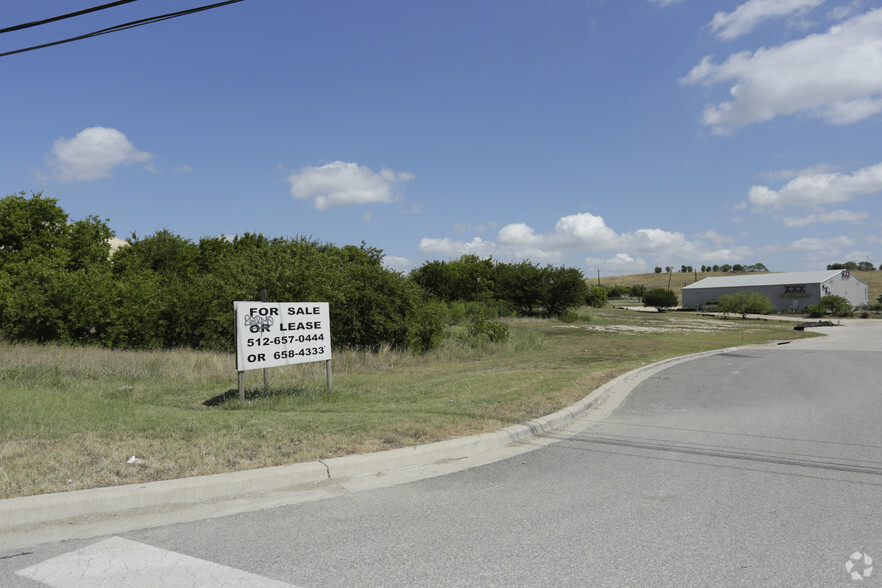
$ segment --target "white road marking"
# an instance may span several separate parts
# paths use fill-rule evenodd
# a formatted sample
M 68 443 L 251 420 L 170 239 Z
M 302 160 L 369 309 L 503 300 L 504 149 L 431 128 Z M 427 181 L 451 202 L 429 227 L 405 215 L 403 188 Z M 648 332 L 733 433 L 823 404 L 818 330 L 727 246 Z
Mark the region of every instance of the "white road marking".
M 55 588 L 118 588 L 122 586 L 134 588 L 164 588 L 170 586 L 190 586 L 194 587 L 293 588 L 291 584 L 269 579 L 233 568 L 117 537 L 112 537 L 89 546 L 51 559 L 17 572 L 21 576 L 41 582 Z

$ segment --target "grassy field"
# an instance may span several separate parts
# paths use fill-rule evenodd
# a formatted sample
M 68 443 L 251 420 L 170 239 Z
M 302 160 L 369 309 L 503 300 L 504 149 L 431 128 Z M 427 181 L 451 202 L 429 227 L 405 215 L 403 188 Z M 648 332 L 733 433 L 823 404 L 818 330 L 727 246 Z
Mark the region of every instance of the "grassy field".
M 654 273 L 636 274 L 622 276 L 604 277 L 600 278 L 600 284 L 607 286 L 618 284 L 630 286 L 637 284 L 644 284 L 648 289 L 657 288 L 668 288 L 670 280 L 670 287 L 680 298 L 682 288 L 699 280 L 710 277 L 741 275 L 751 275 L 747 273 L 733 273 L 711 272 L 685 273 L 675 272 L 669 275 L 665 273 L 658 274 Z M 861 280 L 868 285 L 870 303 L 875 303 L 882 293 L 882 271 L 863 272 L 855 271 L 851 274 Z M 597 285 L 597 278 L 587 280 L 589 285 Z
M 238 401 L 233 355 L 188 351 L 123 352 L 91 348 L 0 344 L 0 498 L 175 478 L 285 464 L 412 445 L 494 430 L 559 410 L 581 398 L 606 381 L 642 364 L 701 350 L 811 336 L 792 330 L 792 323 L 711 319 L 687 313 L 648 314 L 606 309 L 581 311 L 584 321 L 565 323 L 525 319 L 511 321 L 513 338 L 505 344 L 475 349 L 453 333 L 443 348 L 421 356 L 388 351 L 334 353 L 334 392 L 326 391 L 324 363 L 270 369 L 270 390 L 263 391 L 261 371 L 247 372 L 247 401 Z

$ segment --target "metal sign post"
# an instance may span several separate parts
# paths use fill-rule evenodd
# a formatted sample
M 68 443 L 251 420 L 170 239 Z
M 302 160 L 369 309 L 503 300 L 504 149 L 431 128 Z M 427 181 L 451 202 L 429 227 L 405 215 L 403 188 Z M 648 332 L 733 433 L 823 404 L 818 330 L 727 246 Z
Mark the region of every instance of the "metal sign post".
M 268 368 L 263 368 L 263 384 L 264 382 L 263 392 L 265 396 L 268 392 L 269 387 L 268 384 Z M 261 293 L 261 302 L 266 302 L 266 290 L 262 288 Z

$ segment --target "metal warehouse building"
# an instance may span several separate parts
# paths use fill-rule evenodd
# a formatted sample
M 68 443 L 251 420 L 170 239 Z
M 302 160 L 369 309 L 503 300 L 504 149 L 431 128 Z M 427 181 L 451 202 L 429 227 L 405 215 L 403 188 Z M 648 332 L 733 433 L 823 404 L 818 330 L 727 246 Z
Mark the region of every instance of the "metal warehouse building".
M 766 295 L 779 310 L 797 310 L 819 303 L 821 296 L 836 295 L 847 299 L 852 306 L 862 306 L 868 304 L 868 285 L 854 276 L 847 270 L 825 270 L 819 271 L 784 273 L 756 274 L 706 278 L 682 288 L 682 307 L 700 308 L 719 299 L 722 295 L 729 295 L 744 291 L 751 291 Z

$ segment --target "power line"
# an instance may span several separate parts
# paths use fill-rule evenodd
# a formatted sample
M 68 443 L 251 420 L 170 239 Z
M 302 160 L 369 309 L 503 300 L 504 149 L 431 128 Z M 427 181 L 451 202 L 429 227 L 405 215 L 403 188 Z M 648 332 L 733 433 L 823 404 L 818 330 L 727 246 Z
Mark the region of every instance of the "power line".
M 42 25 L 98 11 L 128 3 L 134 2 L 138 0 L 118 0 L 118 1 L 57 16 L 32 22 L 25 23 L 2 29 L 0 29 L 0 34 L 6 33 Z
M 172 13 L 150 17 L 110 27 L 82 35 L 62 40 L 2 53 L 0 53 L 0 57 L 4 57 L 16 54 L 45 48 L 58 45 L 137 27 L 208 10 L 235 3 L 241 2 L 245 0 L 227 0 L 227 1 Z

